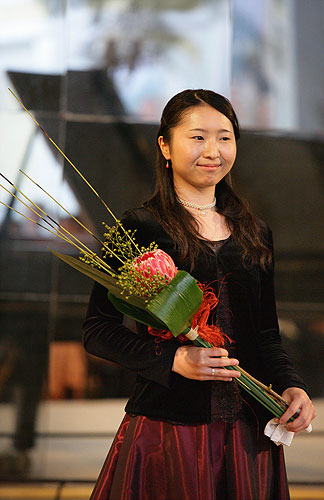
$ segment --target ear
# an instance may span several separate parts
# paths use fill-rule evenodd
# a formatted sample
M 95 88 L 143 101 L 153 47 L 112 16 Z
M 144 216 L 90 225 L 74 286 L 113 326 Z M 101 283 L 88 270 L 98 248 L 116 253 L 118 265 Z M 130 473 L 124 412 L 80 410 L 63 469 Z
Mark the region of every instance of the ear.
M 164 141 L 163 136 L 159 136 L 158 139 L 158 143 L 162 153 L 166 160 L 170 160 L 171 158 L 169 145 Z

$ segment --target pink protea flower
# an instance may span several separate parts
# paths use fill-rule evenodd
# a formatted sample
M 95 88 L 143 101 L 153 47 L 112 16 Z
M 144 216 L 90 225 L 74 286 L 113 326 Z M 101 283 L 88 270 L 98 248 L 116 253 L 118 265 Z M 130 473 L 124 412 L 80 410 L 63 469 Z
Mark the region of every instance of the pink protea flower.
M 140 256 L 134 259 L 133 264 L 136 269 L 145 279 L 149 279 L 153 276 L 159 276 L 168 278 L 168 281 L 170 281 L 174 278 L 178 271 L 171 257 L 167 253 L 160 249 L 158 249 L 151 251 L 147 252 Z
M 147 297 L 153 297 L 158 293 L 174 278 L 178 271 L 171 257 L 163 251 L 159 249 L 148 251 L 137 257 L 132 261 L 129 269 L 131 278 L 131 285 L 128 280 L 128 290 L 132 293 Z

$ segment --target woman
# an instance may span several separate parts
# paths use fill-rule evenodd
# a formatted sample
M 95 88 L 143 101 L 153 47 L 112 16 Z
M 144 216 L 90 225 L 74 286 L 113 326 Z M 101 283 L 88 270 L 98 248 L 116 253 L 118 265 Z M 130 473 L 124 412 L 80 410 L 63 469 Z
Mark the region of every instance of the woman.
M 108 301 L 106 290 L 99 285 L 94 286 L 84 327 L 84 343 L 88 352 L 115 362 L 137 373 L 135 388 L 126 406 L 126 414 L 102 470 L 91 498 L 95 500 L 212 500 L 281 500 L 289 498 L 282 447 L 278 447 L 262 434 L 264 425 L 272 416 L 261 406 L 239 392 L 235 379 L 240 373 L 222 369 L 226 366 L 238 364 L 265 383 L 272 385 L 291 404 L 280 420 L 284 424 L 300 408 L 300 416 L 287 425 L 287 429 L 298 432 L 306 428 L 316 414 L 303 384 L 281 346 L 274 299 L 271 232 L 262 221 L 257 220 L 233 190 L 230 173 L 236 157 L 236 142 L 239 137 L 239 128 L 235 112 L 227 99 L 211 91 L 201 90 L 187 90 L 173 97 L 164 109 L 158 134 L 158 153 L 155 194 L 143 207 L 126 212 L 122 222 L 126 228 L 137 228 L 136 241 L 145 247 L 153 240 L 173 258 L 178 268 L 188 270 L 200 283 L 210 283 L 219 299 L 215 316 L 211 318 L 230 339 L 225 348 L 204 349 L 188 344 L 182 345 L 175 339 L 162 341 L 158 344 L 142 325 L 137 325 L 137 335 L 122 325 L 122 317 Z

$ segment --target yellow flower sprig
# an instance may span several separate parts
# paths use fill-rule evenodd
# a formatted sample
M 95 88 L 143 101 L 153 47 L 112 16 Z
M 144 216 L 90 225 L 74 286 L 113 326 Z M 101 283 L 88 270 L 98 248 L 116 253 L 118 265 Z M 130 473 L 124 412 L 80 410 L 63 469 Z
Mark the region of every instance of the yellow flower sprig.
M 119 276 L 118 283 L 128 295 L 133 295 L 143 297 L 145 297 L 148 301 L 152 299 L 170 282 L 169 278 L 163 275 L 158 271 L 153 273 L 148 267 L 146 270 L 147 277 L 143 275 L 143 271 L 138 267 L 134 266 L 130 261 L 126 265 L 119 269 L 120 274 Z M 153 245 L 145 251 L 152 251 L 158 247 Z
M 111 250 L 119 254 L 124 261 L 123 265 L 118 270 L 119 275 L 117 284 L 122 287 L 126 299 L 130 295 L 134 295 L 151 299 L 168 284 L 170 280 L 158 271 L 153 273 L 148 266 L 144 275 L 139 262 L 135 265 L 137 258 L 142 256 L 147 253 L 158 249 L 158 245 L 153 242 L 147 247 L 141 247 L 139 252 L 134 250 L 129 241 L 135 239 L 136 228 L 134 231 L 128 230 L 130 238 L 126 238 L 126 234 L 120 231 L 121 221 L 117 220 L 117 224 L 111 227 L 105 224 L 104 225 L 107 231 L 104 235 L 106 239 L 103 249 L 104 256 L 112 257 Z
M 147 276 L 143 276 L 142 272 L 134 266 L 133 261 L 147 252 L 151 252 L 157 249 L 157 245 L 153 241 L 148 247 L 134 248 L 135 235 L 136 231 L 126 230 L 118 218 L 116 225 L 111 227 L 104 223 L 106 231 L 104 243 L 80 221 L 75 217 L 49 193 L 28 175 L 21 171 L 29 180 L 39 188 L 64 211 L 69 215 L 97 241 L 102 245 L 103 258 L 100 257 L 38 205 L 34 202 L 21 190 L 1 173 L 0 174 L 30 205 L 21 198 L 0 183 L 0 187 L 38 217 L 43 223 L 31 218 L 2 201 L 0 203 L 21 216 L 74 247 L 80 252 L 79 259 L 88 265 L 102 270 L 106 272 L 117 280 L 117 284 L 122 288 L 126 298 L 130 295 L 136 295 L 141 297 L 152 298 L 168 283 L 167 279 L 158 272 L 151 275 L 150 269 L 147 269 Z M 122 264 L 117 271 L 106 262 L 107 257 L 116 259 Z
M 13 193 L 2 187 L 26 207 L 36 214 L 48 227 L 2 202 L 3 205 L 17 213 L 78 249 L 80 253 L 79 259 L 91 267 L 96 267 L 105 271 L 118 280 L 117 284 L 129 295 L 152 297 L 167 284 L 168 280 L 158 272 L 154 274 L 148 269 L 145 277 L 139 268 L 134 267 L 133 262 L 137 257 L 141 257 L 145 253 L 158 249 L 153 241 L 147 248 L 138 246 L 135 239 L 135 231 L 126 230 L 96 190 L 41 126 L 10 88 L 10 92 L 48 139 L 88 186 L 115 221 L 116 225 L 111 227 L 104 223 L 106 231 L 104 242 L 99 238 L 79 220 L 75 217 L 49 193 L 26 173 L 22 170 L 19 171 L 31 182 L 41 190 L 99 243 L 103 252 L 103 258 L 100 257 L 49 215 L 44 210 L 31 200 L 10 181 L 1 174 L 10 185 L 29 202 L 34 208 L 28 205 Z M 117 272 L 106 261 L 107 257 L 116 259 L 121 265 Z
M 138 248 L 134 249 L 132 242 L 135 241 L 135 237 L 136 229 L 133 231 L 124 229 L 121 221 L 117 219 L 115 226 L 109 226 L 103 222 L 104 227 L 106 231 L 104 234 L 105 240 L 102 250 L 104 254 L 105 259 L 107 256 L 112 257 L 116 254 L 122 255 L 122 259 L 120 259 L 124 265 L 127 260 L 132 259 L 139 255 L 140 255 Z

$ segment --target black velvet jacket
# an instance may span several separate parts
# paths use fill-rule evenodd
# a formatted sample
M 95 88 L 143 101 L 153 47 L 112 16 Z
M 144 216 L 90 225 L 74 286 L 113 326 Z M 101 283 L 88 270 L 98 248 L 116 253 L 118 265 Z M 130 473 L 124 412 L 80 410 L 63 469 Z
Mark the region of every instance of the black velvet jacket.
M 137 324 L 137 335 L 122 324 L 123 317 L 112 305 L 107 297 L 107 290 L 96 282 L 90 300 L 87 317 L 84 323 L 84 344 L 87 351 L 102 358 L 115 362 L 137 374 L 134 390 L 126 406 L 126 411 L 131 414 L 140 414 L 155 419 L 187 424 L 211 422 L 211 385 L 218 382 L 189 380 L 171 371 L 175 352 L 180 345 L 178 340 L 174 339 L 161 342 L 158 349 L 154 338 L 147 333 L 146 327 Z M 221 247 L 217 255 L 205 256 L 200 258 L 191 274 L 202 283 L 215 281 L 216 266 L 220 266 L 226 278 L 235 342 L 235 354 L 243 368 L 267 385 L 271 383 L 277 392 L 282 393 L 286 388 L 294 386 L 307 390 L 282 347 L 279 332 L 274 294 L 273 269 L 266 272 L 256 265 L 248 269 L 242 265 L 240 250 L 230 237 Z M 173 242 L 146 208 L 140 208 L 126 212 L 122 222 L 126 228 L 137 228 L 136 240 L 139 244 L 145 246 L 154 241 L 173 258 L 179 269 L 184 267 L 179 265 Z M 242 394 L 245 399 L 262 420 L 271 418 L 270 414 L 259 404 Z M 272 249 L 271 231 L 264 225 L 265 238 Z

